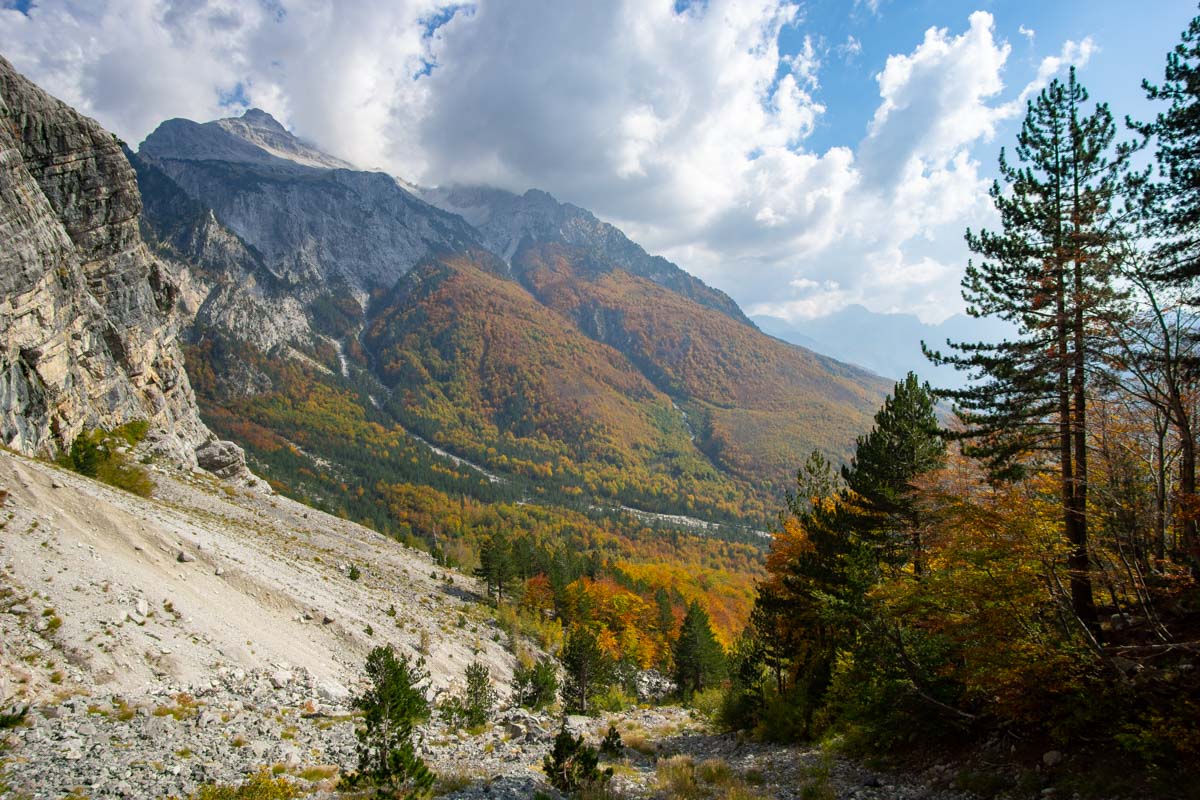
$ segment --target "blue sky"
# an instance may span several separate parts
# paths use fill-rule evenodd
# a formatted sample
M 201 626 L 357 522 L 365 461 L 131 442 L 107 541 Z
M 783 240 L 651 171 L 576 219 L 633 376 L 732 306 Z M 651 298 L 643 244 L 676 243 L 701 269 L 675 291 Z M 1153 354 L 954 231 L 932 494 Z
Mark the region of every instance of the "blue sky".
M 1166 53 L 1198 8 L 1178 0 L 1064 2 L 923 0 L 612 0 L 604 2 L 519 0 L 44 0 L 0 3 L 0 52 L 44 88 L 97 119 L 132 145 L 168 117 L 208 120 L 254 105 L 268 110 L 304 139 L 365 168 L 379 168 L 423 185 L 482 183 L 518 191 L 537 187 L 592 210 L 640 242 L 731 294 L 746 310 L 794 319 L 821 316 L 855 302 L 877 312 L 910 312 L 934 323 L 961 309 L 958 284 L 968 257 L 962 231 L 996 224 L 986 195 L 1000 147 L 1013 141 L 1026 100 L 1075 62 L 1094 98 L 1108 101 L 1118 116 L 1151 114 L 1139 88 L 1142 77 L 1160 78 Z
M 997 33 L 1014 46 L 1007 68 L 1015 83 L 1032 76 L 1046 51 L 1062 41 L 1092 38 L 1098 48 L 1081 74 L 1094 96 L 1109 103 L 1117 113 L 1135 113 L 1149 108 L 1140 89 L 1141 77 L 1160 79 L 1166 52 L 1178 42 L 1179 33 L 1199 10 L 1193 0 L 1150 0 L 1138 3 L 1128 0 L 969 2 L 958 0 L 882 0 L 874 13 L 866 4 L 837 0 L 815 0 L 804 5 L 804 20 L 833 44 L 843 44 L 851 35 L 861 43 L 862 54 L 852 59 L 831 60 L 822 74 L 820 96 L 826 100 L 827 114 L 808 141 L 814 149 L 857 143 L 878 103 L 876 77 L 890 54 L 909 51 L 930 26 L 959 28 L 973 11 L 985 10 L 994 16 Z M 781 36 L 782 49 L 793 52 L 801 47 L 808 25 L 786 29 Z M 1033 31 L 1032 40 L 1020 31 Z

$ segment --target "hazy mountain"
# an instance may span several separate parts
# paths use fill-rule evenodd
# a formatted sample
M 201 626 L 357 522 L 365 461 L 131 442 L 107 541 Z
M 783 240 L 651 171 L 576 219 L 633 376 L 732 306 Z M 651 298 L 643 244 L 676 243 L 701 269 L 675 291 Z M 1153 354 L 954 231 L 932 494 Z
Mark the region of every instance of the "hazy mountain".
M 821 318 L 791 321 L 764 315 L 756 315 L 752 318 L 764 332 L 794 344 L 806 347 L 840 360 L 860 365 L 884 377 L 898 380 L 911 370 L 935 386 L 956 388 L 965 384 L 966 376 L 949 367 L 934 367 L 924 356 L 921 349 L 922 340 L 933 349 L 946 350 L 945 341 L 1001 341 L 1010 329 L 1006 323 L 993 319 L 975 319 L 959 313 L 936 325 L 924 323 L 913 314 L 878 314 L 859 305 L 853 305 Z

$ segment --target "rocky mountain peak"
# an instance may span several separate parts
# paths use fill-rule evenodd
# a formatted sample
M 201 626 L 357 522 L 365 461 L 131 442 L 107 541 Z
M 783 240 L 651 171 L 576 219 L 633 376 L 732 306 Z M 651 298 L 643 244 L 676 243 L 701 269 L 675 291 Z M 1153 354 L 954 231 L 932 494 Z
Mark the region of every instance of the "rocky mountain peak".
M 225 118 L 201 124 L 185 119 L 173 119 L 163 122 L 139 147 L 140 154 L 156 158 L 195 161 L 218 161 L 266 166 L 326 169 L 354 169 L 352 164 L 325 153 L 299 139 L 270 114 L 262 109 L 252 108 L 239 117 Z
M 268 112 L 262 109 L 256 107 L 247 109 L 241 117 L 241 121 L 252 127 L 260 129 L 273 131 L 290 136 L 291 135 L 283 125 L 274 117 Z

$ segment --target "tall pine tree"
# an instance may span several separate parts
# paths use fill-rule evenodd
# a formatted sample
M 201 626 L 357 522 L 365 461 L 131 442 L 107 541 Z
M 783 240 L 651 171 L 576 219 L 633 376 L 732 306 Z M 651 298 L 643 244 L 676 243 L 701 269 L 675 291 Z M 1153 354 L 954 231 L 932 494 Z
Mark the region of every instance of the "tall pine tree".
M 1015 151 L 1019 162 L 1012 164 L 1002 149 L 999 166 L 1000 178 L 989 192 L 1001 220 L 1001 231 L 966 232 L 967 245 L 983 260 L 969 262 L 962 288 L 971 316 L 997 316 L 1017 326 L 1017 337 L 1000 343 L 949 343 L 956 353 L 927 352 L 934 362 L 970 371 L 973 381 L 966 389 L 939 392 L 954 399 L 966 429 L 957 435 L 967 440 L 966 453 L 984 458 L 995 478 L 1019 477 L 1031 468 L 1056 468 L 1060 483 L 1072 605 L 1077 617 L 1093 631 L 1098 629 L 1088 546 L 1088 390 L 1098 365 L 1097 323 L 1115 317 L 1121 302 L 1112 280 L 1124 234 L 1115 213 L 1128 162 L 1126 146 L 1114 147 L 1115 126 L 1107 104 L 1097 104 L 1089 115 L 1084 110 L 1088 97 L 1072 69 L 1066 83 L 1056 79 L 1029 105 Z

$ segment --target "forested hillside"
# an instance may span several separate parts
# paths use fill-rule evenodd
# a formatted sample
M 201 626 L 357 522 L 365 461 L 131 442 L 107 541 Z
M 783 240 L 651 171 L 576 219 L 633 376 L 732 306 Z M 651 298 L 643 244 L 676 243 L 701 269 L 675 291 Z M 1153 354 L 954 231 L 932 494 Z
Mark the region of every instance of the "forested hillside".
M 967 388 L 937 390 L 911 374 L 896 387 L 840 472 L 817 452 L 805 463 L 771 551 L 749 625 L 732 648 L 723 711 L 726 724 L 770 738 L 842 737 L 851 747 L 926 760 L 936 748 L 972 746 L 989 766 L 979 779 L 993 792 L 1061 788 L 1103 795 L 1192 797 L 1200 747 L 1200 643 L 1200 546 L 1195 472 L 1197 373 L 1197 260 L 1200 22 L 1197 17 L 1168 58 L 1165 83 L 1144 85 L 1163 113 L 1123 131 L 1106 105 L 1090 98 L 1075 74 L 1053 82 L 1031 102 L 1015 147 L 1003 152 L 992 196 L 1001 226 L 966 235 L 976 259 L 967 268 L 962 290 L 973 314 L 1006 320 L 1021 332 L 1004 343 L 959 343 L 929 358 L 968 373 Z M 953 403 L 957 413 L 948 426 L 934 412 L 938 399 Z M 1157 159 L 1154 171 L 1137 170 L 1142 147 Z

